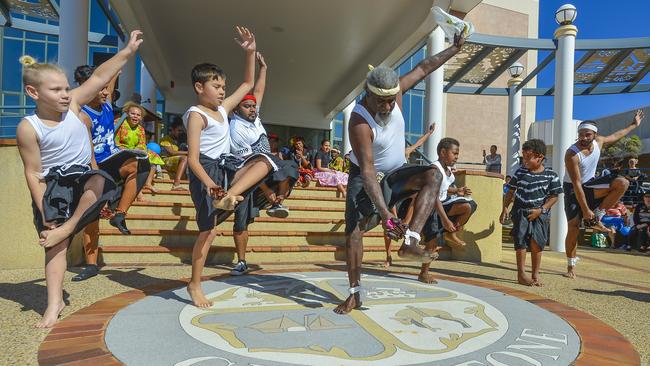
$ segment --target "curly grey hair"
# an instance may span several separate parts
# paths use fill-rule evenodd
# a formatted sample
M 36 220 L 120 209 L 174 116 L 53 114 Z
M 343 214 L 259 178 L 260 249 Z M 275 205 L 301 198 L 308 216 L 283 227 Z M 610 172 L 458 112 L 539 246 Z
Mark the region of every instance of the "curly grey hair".
M 397 73 L 392 69 L 388 67 L 384 66 L 379 66 L 367 73 L 366 83 L 379 88 L 384 89 L 391 89 L 397 87 L 399 84 L 399 77 Z

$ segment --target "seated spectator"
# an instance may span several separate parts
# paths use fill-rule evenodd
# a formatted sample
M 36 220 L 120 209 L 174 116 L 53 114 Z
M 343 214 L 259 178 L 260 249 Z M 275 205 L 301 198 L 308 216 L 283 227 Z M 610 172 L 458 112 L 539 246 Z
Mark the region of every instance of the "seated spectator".
M 343 172 L 347 174 L 349 174 L 350 167 L 351 165 L 350 156 L 350 152 L 348 152 L 345 156 L 343 160 Z
M 271 154 L 274 155 L 280 159 L 285 160 L 287 159 L 287 156 L 280 151 L 279 148 L 279 139 L 277 134 L 271 133 L 268 137 Z
M 348 174 L 338 171 L 329 166 L 333 162 L 331 154 L 330 141 L 326 139 L 322 141 L 321 146 L 315 157 L 315 176 L 318 180 L 319 186 L 337 187 L 337 192 L 344 197 L 346 192 L 345 186 L 347 186 Z M 342 166 L 342 159 L 341 164 Z
M 156 170 L 156 166 L 161 166 L 165 164 L 158 154 L 148 149 L 147 148 L 147 140 L 144 128 L 140 123 L 145 113 L 144 108 L 137 104 L 130 102 L 124 105 L 123 110 L 126 112 L 127 116 L 123 123 L 116 127 L 115 141 L 117 146 L 121 149 L 132 149 L 143 150 L 148 152 L 151 169 L 146 182 L 143 187 L 155 193 L 158 191 L 153 188 L 153 180 Z M 139 201 L 145 200 L 141 191 L 138 196 Z
M 344 161 L 342 157 L 340 155 L 340 150 L 337 148 L 332 148 L 331 151 L 332 160 L 329 165 L 329 168 L 333 169 L 339 172 L 343 172 L 344 166 Z
M 508 189 L 509 191 L 508 184 L 513 176 L 507 175 L 506 175 L 503 186 L 503 192 L 504 196 L 506 193 L 507 195 Z
M 311 159 L 311 155 L 308 149 L 304 145 L 304 139 L 301 137 L 295 137 L 293 143 L 291 151 L 289 155 L 289 160 L 294 160 L 297 164 L 299 168 L 299 182 L 303 188 L 307 187 L 314 178 L 314 171 L 312 170 Z
M 635 224 L 630 237 L 630 244 L 640 251 L 643 252 L 647 251 L 650 244 L 649 239 L 650 213 L 650 191 L 645 191 L 642 202 L 637 205 L 634 210 L 633 219 Z M 631 246 L 627 245 L 624 249 L 631 250 Z
M 187 139 L 183 123 L 181 119 L 177 119 L 171 125 L 169 134 L 160 141 L 160 145 L 163 150 L 163 159 L 166 168 L 169 173 L 175 177 L 171 191 L 187 191 L 187 189 L 181 186 L 180 182 L 186 174 L 187 160 L 188 154 L 186 141 Z
M 609 234 L 610 246 L 617 247 L 623 245 L 627 245 L 627 237 L 631 229 L 629 226 L 629 217 L 627 208 L 620 200 L 616 205 L 611 208 L 606 210 L 606 214 L 601 221 L 605 227 L 611 230 Z M 620 245 L 616 245 L 618 236 Z

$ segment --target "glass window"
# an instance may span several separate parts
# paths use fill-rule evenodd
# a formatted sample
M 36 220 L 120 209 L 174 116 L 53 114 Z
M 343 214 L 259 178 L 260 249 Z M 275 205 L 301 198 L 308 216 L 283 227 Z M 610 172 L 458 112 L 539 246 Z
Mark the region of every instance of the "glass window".
M 48 62 L 53 63 L 57 63 L 58 61 L 58 44 L 48 43 L 47 46 L 47 55 L 46 55 Z
M 0 116 L 0 138 L 14 138 L 16 134 L 16 126 L 20 121 L 22 117 L 16 116 Z
M 3 43 L 3 50 L 2 55 L 3 59 L 2 82 L 2 90 L 9 91 L 20 91 L 22 88 L 21 74 L 19 71 L 22 67 L 18 60 L 22 55 L 23 42 L 17 40 L 5 39 Z
M 4 34 L 6 37 L 10 37 L 23 38 L 25 32 L 21 30 L 19 30 L 12 28 L 4 28 Z
M 338 122 L 335 122 L 334 125 L 334 138 L 342 139 L 343 133 L 343 124 Z
M 416 64 L 423 60 L 425 57 L 425 47 L 422 47 L 421 49 L 416 52 L 412 58 L 413 62 L 413 64 Z
M 14 94 L 4 94 L 3 97 L 3 105 L 6 106 L 18 106 L 21 104 L 20 101 L 20 95 Z M 10 113 L 14 110 L 2 110 L 3 114 L 8 112 Z
M 411 106 L 411 102 L 410 93 L 407 93 L 403 95 L 402 100 L 402 113 L 407 126 L 408 124 L 411 114 L 410 110 Z
M 45 47 L 45 43 L 39 42 L 25 41 L 25 54 L 34 57 L 37 61 L 42 62 L 46 62 Z
M 108 29 L 108 22 L 100 6 L 95 1 L 91 1 L 90 4 L 89 31 L 94 32 L 105 34 Z
M 423 106 L 423 97 L 419 95 L 413 94 L 411 96 L 411 111 L 409 127 L 409 132 L 417 134 L 422 134 Z

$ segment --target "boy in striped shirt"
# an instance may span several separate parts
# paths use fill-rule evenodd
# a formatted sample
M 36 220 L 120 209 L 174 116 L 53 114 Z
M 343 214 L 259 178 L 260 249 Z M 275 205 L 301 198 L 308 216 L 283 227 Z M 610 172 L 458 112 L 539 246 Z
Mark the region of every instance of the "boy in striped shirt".
M 511 215 L 513 226 L 511 233 L 516 251 L 518 282 L 523 285 L 530 286 L 542 286 L 539 276 L 542 252 L 549 240 L 550 222 L 550 208 L 557 202 L 558 196 L 562 191 L 561 183 L 557 174 L 543 165 L 546 152 L 546 147 L 544 141 L 537 139 L 532 139 L 525 142 L 522 147 L 523 157 L 523 167 L 517 170 L 507 186 L 508 191 L 504 199 L 500 221 L 503 225 L 508 215 L 508 208 L 514 199 Z M 531 251 L 532 265 L 532 279 L 525 274 L 525 263 L 527 250 Z

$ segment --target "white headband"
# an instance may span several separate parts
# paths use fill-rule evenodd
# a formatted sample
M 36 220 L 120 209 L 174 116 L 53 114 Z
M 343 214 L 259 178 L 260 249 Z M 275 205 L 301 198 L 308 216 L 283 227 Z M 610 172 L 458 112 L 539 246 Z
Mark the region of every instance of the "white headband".
M 594 125 L 590 123 L 586 122 L 588 123 L 583 123 L 579 124 L 578 129 L 578 130 L 583 129 L 587 129 L 593 131 L 597 133 L 598 132 L 598 128 Z
M 370 84 L 371 83 L 366 83 L 367 86 L 370 91 L 375 95 L 384 97 L 385 96 L 393 96 L 398 94 L 401 90 L 399 84 L 395 87 L 390 89 L 385 89 L 379 88 Z

